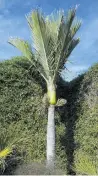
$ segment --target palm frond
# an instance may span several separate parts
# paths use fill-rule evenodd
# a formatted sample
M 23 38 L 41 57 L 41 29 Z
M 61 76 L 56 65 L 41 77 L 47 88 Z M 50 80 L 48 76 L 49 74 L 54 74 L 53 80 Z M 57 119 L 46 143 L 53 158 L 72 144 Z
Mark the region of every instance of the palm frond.
M 48 45 L 49 41 L 48 32 L 46 29 L 46 26 L 44 18 L 42 14 L 38 10 L 34 10 L 27 18 L 28 23 L 31 29 L 33 37 L 33 41 L 34 47 L 36 51 L 39 55 L 39 59 L 38 57 L 39 60 L 38 60 L 41 65 L 42 65 L 47 76 L 49 79 L 49 69 L 47 59 L 47 54 L 46 54 L 48 49 Z
M 77 45 L 80 41 L 80 39 L 78 38 L 74 39 L 74 37 L 76 33 L 79 29 L 81 25 L 81 22 L 79 21 L 77 21 L 76 24 L 75 24 L 71 27 L 70 31 L 66 40 L 67 46 L 66 43 L 64 49 L 66 50 L 63 51 L 61 56 L 62 56 L 60 60 L 59 67 L 59 69 L 63 69 L 63 67 L 68 58 L 73 50 Z
M 50 16 L 46 17 L 46 21 L 45 19 L 46 23 L 49 37 L 48 48 L 47 55 L 47 59 L 49 67 L 50 72 L 50 76 L 53 77 L 56 66 L 55 57 L 56 50 L 57 46 L 58 32 L 59 26 L 61 21 L 62 15 L 63 12 L 59 11 L 55 14 L 55 17 L 53 12 Z
M 32 52 L 32 49 L 30 45 L 29 43 L 28 45 L 28 42 L 18 38 L 10 38 L 8 41 L 8 43 L 12 45 L 21 51 L 24 56 L 30 60 L 31 60 L 35 57 L 34 56 Z
M 77 45 L 80 41 L 80 39 L 78 37 L 77 39 L 73 39 L 70 43 L 69 48 L 68 46 L 68 50 L 65 50 L 65 53 L 64 58 L 67 59 L 70 55 L 73 50 Z M 64 63 L 63 62 L 63 64 L 64 64 Z
M 76 8 L 69 10 L 67 15 L 66 18 L 63 16 L 62 15 L 61 23 L 60 23 L 58 36 L 57 49 L 55 58 L 56 62 L 56 65 L 54 77 L 53 79 L 56 80 L 56 78 L 58 74 L 59 68 L 60 70 L 63 66 L 64 60 L 67 60 L 64 58 L 64 54 L 66 47 L 68 51 L 68 47 L 74 35 L 78 29 L 80 25 L 77 25 L 76 28 L 74 24 L 74 28 L 72 28 L 72 24 L 75 17 L 76 12 Z
M 68 12 L 66 18 L 63 11 L 61 10 L 56 13 L 53 13 L 45 18 L 42 13 L 38 10 L 34 10 L 31 14 L 26 17 L 30 28 L 32 33 L 33 41 L 33 46 L 35 50 L 34 54 L 31 47 L 27 42 L 17 38 L 15 39 L 11 38 L 8 42 L 17 48 L 22 52 L 25 57 L 32 61 L 33 64 L 38 71 L 45 80 L 47 83 L 51 82 L 55 84 L 57 76 L 61 71 L 62 70 L 65 63 L 73 50 L 79 42 L 78 38 L 75 39 L 74 37 L 76 33 L 79 29 L 81 25 L 81 22 L 77 20 L 77 21 L 74 22 L 75 14 L 76 16 L 76 11 L 77 7 L 73 8 L 75 9 L 70 9 Z
M 63 10 L 59 10 L 59 11 L 52 13 L 50 14 L 52 15 L 47 16 L 45 20 L 47 25 L 48 25 L 50 31 L 52 36 L 54 37 L 56 35 L 57 38 L 58 34 L 59 28 L 61 21 L 63 15 L 64 17 L 64 11 Z
M 76 20 L 70 30 L 70 33 L 69 34 L 71 39 L 72 39 L 80 28 L 81 26 L 81 21 L 77 20 Z
M 20 50 L 24 56 L 30 60 L 31 61 L 31 65 L 33 65 L 36 69 L 36 71 L 37 69 L 39 73 L 40 71 L 40 73 L 45 80 L 47 81 L 48 79 L 43 67 L 42 66 L 38 61 L 38 57 L 35 57 L 35 54 L 33 54 L 31 46 L 28 44 L 28 42 L 18 38 L 11 38 L 8 40 L 8 44 L 9 43 Z
M 46 82 L 47 83 L 49 79 L 47 74 L 43 66 L 39 61 L 39 57 L 38 53 L 35 53 L 35 59 L 36 57 L 35 66 L 36 69 L 44 79 Z

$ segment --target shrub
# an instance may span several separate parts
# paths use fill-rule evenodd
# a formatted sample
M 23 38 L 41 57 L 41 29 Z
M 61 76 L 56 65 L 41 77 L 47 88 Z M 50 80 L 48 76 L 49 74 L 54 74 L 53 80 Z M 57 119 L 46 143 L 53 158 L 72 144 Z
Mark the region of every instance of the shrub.
M 70 120 L 74 119 L 73 120 L 73 133 L 74 147 L 73 154 L 75 167 L 75 171 L 78 175 L 78 173 L 83 174 L 86 172 L 86 173 L 91 175 L 92 174 L 94 175 L 96 172 L 96 163 L 95 165 L 96 161 L 98 166 L 98 163 L 98 115 L 98 64 L 95 64 L 94 66 L 90 68 L 88 72 L 80 76 L 74 80 L 70 83 L 70 98 L 69 96 L 70 104 L 70 111 L 69 115 L 71 116 Z M 91 167 L 93 169 L 88 169 Z M 92 163 L 93 160 L 93 165 Z M 84 168 L 85 165 L 85 170 Z M 85 163 L 84 161 L 85 159 Z
M 19 156 L 23 162 L 39 162 L 45 161 L 46 155 L 46 138 L 47 120 L 47 116 L 45 112 L 44 114 L 42 100 L 45 90 L 45 85 L 43 81 L 36 72 L 33 68 L 31 73 L 29 62 L 23 57 L 16 57 L 11 60 L 2 62 L 0 64 L 0 126 L 2 129 L 2 133 L 0 133 L 0 148 L 3 149 L 8 146 L 10 145 L 17 149 L 16 161 Z M 65 130 L 65 128 L 63 124 L 60 120 L 58 113 L 57 112 L 56 119 L 56 139 L 57 145 L 56 147 L 57 165 L 60 165 L 60 167 L 66 168 L 65 160 L 66 162 L 66 160 L 64 148 L 61 145 L 60 141 L 60 137 L 64 134 Z M 9 164 L 6 165 L 6 173 L 9 166 Z M 11 164 L 13 163 L 11 162 L 7 162 Z

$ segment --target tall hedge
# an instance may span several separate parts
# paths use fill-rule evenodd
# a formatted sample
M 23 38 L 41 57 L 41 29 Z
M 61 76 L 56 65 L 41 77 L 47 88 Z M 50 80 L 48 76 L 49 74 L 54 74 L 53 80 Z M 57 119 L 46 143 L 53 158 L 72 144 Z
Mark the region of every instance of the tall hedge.
M 2 131 L 0 134 L 0 149 L 3 149 L 8 146 L 12 144 L 17 151 L 18 155 L 17 157 L 23 158 L 23 159 L 26 163 L 39 162 L 45 162 L 46 156 L 46 140 L 47 118 L 47 113 L 45 112 L 45 108 L 43 105 L 42 100 L 45 90 L 45 85 L 43 81 L 35 70 L 30 67 L 30 63 L 24 58 L 16 57 L 11 60 L 5 61 L 0 63 L 0 128 Z M 64 170 L 66 167 L 66 160 L 64 148 L 62 146 L 60 140 L 61 136 L 64 135 L 65 129 L 64 125 L 60 120 L 59 115 L 60 114 L 56 113 L 56 143 L 57 141 L 56 150 L 56 161 Z M 8 165 L 7 170 L 12 166 Z M 30 71 L 33 70 L 32 72 Z
M 0 136 L 0 150 L 10 145 L 14 145 L 14 150 L 12 156 L 6 159 L 6 163 L 5 174 L 11 174 L 13 170 L 12 167 L 24 162 L 28 164 L 45 162 L 46 154 L 46 138 L 47 116 L 47 106 L 44 104 L 43 106 L 42 100 L 43 96 L 46 91 L 46 86 L 43 80 L 40 76 L 30 65 L 29 61 L 22 57 L 17 57 L 7 61 L 1 62 L 0 65 L 0 127 L 1 131 Z M 88 72 L 71 81 L 69 84 L 61 79 L 57 80 L 57 97 L 67 98 L 67 104 L 62 107 L 56 108 L 56 159 L 57 165 L 63 169 L 65 174 L 87 174 L 91 175 L 98 174 L 98 64 L 96 64 L 90 68 Z
M 73 143 L 72 150 L 72 155 L 73 159 L 72 168 L 77 174 L 86 174 L 91 175 L 98 174 L 98 64 L 95 64 L 94 66 L 90 68 L 88 72 L 80 76 L 71 82 L 70 83 L 70 87 L 69 106 L 69 124 L 70 124 L 72 128 L 71 133 L 72 131 L 71 142 Z

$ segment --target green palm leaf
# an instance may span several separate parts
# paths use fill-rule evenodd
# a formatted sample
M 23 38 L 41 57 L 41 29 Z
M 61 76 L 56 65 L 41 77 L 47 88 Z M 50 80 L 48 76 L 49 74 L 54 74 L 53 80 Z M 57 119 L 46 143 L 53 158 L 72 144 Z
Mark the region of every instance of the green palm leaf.
M 37 69 L 35 70 L 38 70 L 44 79 L 47 81 L 48 79 L 43 67 L 42 66 L 38 61 L 38 57 L 34 57 L 36 56 L 33 54 L 31 46 L 28 44 L 28 42 L 18 38 L 10 38 L 8 41 L 8 43 L 12 45 L 21 51 L 24 56 L 30 60 L 32 65 Z
M 57 45 L 57 49 L 55 57 L 56 66 L 54 76 L 53 80 L 54 79 L 55 81 L 57 77 L 60 70 L 61 71 L 63 68 L 64 64 L 67 60 L 67 56 L 71 54 L 71 52 L 69 48 L 69 47 L 74 48 L 75 46 L 74 44 L 74 47 L 71 47 L 72 44 L 70 43 L 73 43 L 72 40 L 74 36 L 78 30 L 80 28 L 81 24 L 82 23 L 78 22 L 72 26 L 73 22 L 76 12 L 76 8 L 69 10 L 67 15 L 66 18 L 63 16 L 62 15 L 61 23 L 59 27 L 58 40 Z M 79 40 L 77 43 L 78 45 Z M 67 53 L 70 52 L 70 54 Z
M 33 46 L 35 50 L 33 54 L 32 52 L 32 48 L 27 42 L 17 38 L 15 39 L 11 38 L 8 42 L 19 49 L 24 55 L 26 57 L 31 60 L 36 69 L 37 69 L 46 81 L 49 86 L 49 81 L 53 84 L 57 83 L 56 82 L 56 79 L 61 71 L 62 71 L 63 67 L 71 53 L 76 46 L 79 42 L 79 39 L 75 39 L 74 37 L 76 33 L 79 29 L 81 25 L 81 22 L 77 20 L 75 22 L 74 20 L 76 12 L 77 7 L 68 11 L 67 16 L 64 15 L 64 11 L 58 11 L 57 13 L 53 13 L 45 18 L 39 10 L 35 10 L 30 14 L 26 17 L 30 28 L 32 33 L 33 41 Z
M 61 21 L 61 20 L 64 15 L 64 11 L 63 10 L 59 10 L 59 11 L 52 13 L 50 14 L 52 15 L 47 16 L 45 20 L 47 25 L 52 37 L 54 38 L 55 36 L 56 40 L 57 40 L 57 39 L 59 28 Z
M 78 37 L 77 39 L 73 39 L 70 43 L 69 48 L 68 46 L 68 50 L 65 50 L 65 53 L 64 58 L 67 59 L 70 55 L 73 50 L 77 45 L 80 41 L 80 39 Z M 62 63 L 64 66 L 65 61 Z
M 45 22 L 44 18 L 41 13 L 41 11 L 40 13 L 37 9 L 36 11 L 33 11 L 32 14 L 27 17 L 28 22 L 32 32 L 33 37 L 33 41 L 34 47 L 37 53 L 38 56 L 39 54 L 39 63 L 42 65 L 47 76 L 49 79 L 49 68 L 47 60 L 47 56 L 46 52 L 47 54 L 49 40 L 48 33 Z
M 32 52 L 32 49 L 30 45 L 29 43 L 28 45 L 28 42 L 18 38 L 11 38 L 8 40 L 8 44 L 9 43 L 20 50 L 23 54 L 24 56 L 30 60 L 31 60 L 35 57 L 34 56 Z
M 77 21 L 79 20 L 75 21 L 73 26 L 71 27 L 69 35 L 71 40 L 75 35 L 81 26 L 81 21 Z

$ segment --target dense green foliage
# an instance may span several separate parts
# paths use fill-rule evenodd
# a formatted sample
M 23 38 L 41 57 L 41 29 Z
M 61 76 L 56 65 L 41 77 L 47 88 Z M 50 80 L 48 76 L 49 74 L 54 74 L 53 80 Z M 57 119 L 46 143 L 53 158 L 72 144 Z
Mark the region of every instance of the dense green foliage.
M 73 122 L 71 122 L 73 129 L 73 136 L 74 150 L 73 154 L 74 162 L 74 167 L 77 174 L 86 174 L 91 175 L 98 174 L 98 64 L 96 64 L 91 68 L 90 68 L 88 72 L 83 75 L 80 76 L 71 82 L 70 85 L 70 111 L 71 120 L 73 120 Z
M 46 134 L 47 117 L 45 112 L 45 108 L 42 103 L 43 96 L 46 91 L 46 85 L 34 69 L 31 73 L 30 63 L 24 58 L 17 57 L 11 60 L 5 61 L 0 63 L 0 126 L 1 130 L 0 137 L 0 150 L 8 146 L 14 146 L 14 151 L 12 155 L 7 159 L 6 172 L 7 173 L 9 168 L 11 168 L 12 163 L 16 164 L 15 161 L 22 162 L 23 160 L 27 163 L 38 162 L 45 162 Z M 78 174 L 98 174 L 97 167 L 98 169 L 98 153 L 97 155 L 98 147 L 98 80 L 98 63 L 86 73 L 73 80 L 69 84 L 61 80 L 62 79 L 58 80 L 57 85 L 58 85 L 57 92 L 58 97 L 67 98 L 67 104 L 63 107 L 56 108 L 56 157 L 60 167 L 64 169 L 66 175 L 66 169 L 72 172 L 72 170 Z
M 29 163 L 33 161 L 40 162 L 45 162 L 46 135 L 47 123 L 47 113 L 44 112 L 45 107 L 44 109 L 42 102 L 43 92 L 44 94 L 45 88 L 45 84 L 41 83 L 42 79 L 38 77 L 36 71 L 31 72 L 29 68 L 29 62 L 24 58 L 21 59 L 16 57 L 14 59 L 0 63 L 0 127 L 2 132 L 0 134 L 0 148 L 3 149 L 8 146 L 10 145 L 14 146 L 14 147 L 18 154 L 17 157 L 22 157 L 26 163 L 27 162 L 29 161 Z M 64 127 L 63 123 L 61 123 L 58 115 L 56 115 L 56 134 L 57 146 L 56 150 L 57 156 L 57 161 L 61 166 L 65 167 L 66 159 L 64 150 L 61 145 L 60 141 L 60 137 L 64 134 Z M 61 165 L 63 161 L 64 165 Z

